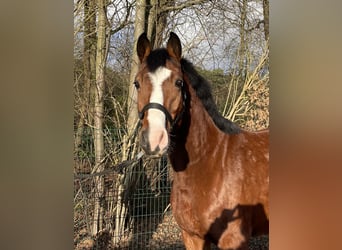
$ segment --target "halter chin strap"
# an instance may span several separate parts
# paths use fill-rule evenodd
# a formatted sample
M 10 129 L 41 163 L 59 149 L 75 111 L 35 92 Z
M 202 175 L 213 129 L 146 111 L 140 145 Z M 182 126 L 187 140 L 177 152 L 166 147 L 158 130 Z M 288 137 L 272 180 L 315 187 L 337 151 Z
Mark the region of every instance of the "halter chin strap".
M 142 120 L 144 118 L 145 112 L 149 109 L 157 109 L 163 112 L 165 115 L 167 121 L 170 122 L 171 129 L 172 129 L 182 116 L 185 110 L 185 106 L 186 94 L 182 86 L 181 90 L 182 94 L 182 108 L 181 112 L 179 112 L 175 118 L 176 119 L 172 119 L 172 117 L 168 110 L 162 105 L 158 103 L 149 103 L 143 107 L 143 108 L 138 114 L 140 120 Z

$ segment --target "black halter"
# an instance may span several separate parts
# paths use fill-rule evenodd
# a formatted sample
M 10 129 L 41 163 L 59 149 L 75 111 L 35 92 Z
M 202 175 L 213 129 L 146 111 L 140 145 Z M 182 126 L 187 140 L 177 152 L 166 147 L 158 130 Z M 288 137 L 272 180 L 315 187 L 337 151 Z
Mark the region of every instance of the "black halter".
M 149 103 L 143 107 L 143 109 L 139 112 L 138 113 L 139 118 L 141 121 L 144 117 L 145 113 L 148 109 L 157 109 L 161 111 L 165 114 L 166 120 L 170 122 L 171 129 L 173 128 L 176 123 L 177 125 L 177 123 L 182 116 L 185 110 L 185 102 L 187 97 L 183 86 L 181 87 L 182 101 L 182 108 L 181 112 L 179 112 L 175 118 L 176 119 L 172 119 L 172 117 L 168 110 L 162 105 L 158 103 L 152 103 L 154 102 Z

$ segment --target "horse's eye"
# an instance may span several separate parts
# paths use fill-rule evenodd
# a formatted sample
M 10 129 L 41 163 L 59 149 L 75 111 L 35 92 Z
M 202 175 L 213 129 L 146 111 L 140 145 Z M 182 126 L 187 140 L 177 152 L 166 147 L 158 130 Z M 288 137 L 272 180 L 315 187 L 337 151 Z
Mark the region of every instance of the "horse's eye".
M 180 79 L 176 81 L 175 84 L 178 88 L 182 88 L 183 86 L 183 80 L 180 80 Z
M 133 83 L 136 89 L 139 89 L 140 87 L 140 85 L 138 81 L 134 81 L 134 83 Z

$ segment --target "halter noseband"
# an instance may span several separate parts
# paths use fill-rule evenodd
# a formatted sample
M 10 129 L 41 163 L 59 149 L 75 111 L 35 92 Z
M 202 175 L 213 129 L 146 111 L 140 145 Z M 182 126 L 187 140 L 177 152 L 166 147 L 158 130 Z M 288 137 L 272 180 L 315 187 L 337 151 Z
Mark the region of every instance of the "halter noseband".
M 148 109 L 157 109 L 161 111 L 165 114 L 166 120 L 170 122 L 171 129 L 172 129 L 182 116 L 184 112 L 185 108 L 186 92 L 185 93 L 184 88 L 182 85 L 181 89 L 182 99 L 182 110 L 176 115 L 175 119 L 172 119 L 172 117 L 168 110 L 162 105 L 158 103 L 151 102 L 144 106 L 142 110 L 139 112 L 138 113 L 139 118 L 141 121 L 144 117 L 145 113 Z

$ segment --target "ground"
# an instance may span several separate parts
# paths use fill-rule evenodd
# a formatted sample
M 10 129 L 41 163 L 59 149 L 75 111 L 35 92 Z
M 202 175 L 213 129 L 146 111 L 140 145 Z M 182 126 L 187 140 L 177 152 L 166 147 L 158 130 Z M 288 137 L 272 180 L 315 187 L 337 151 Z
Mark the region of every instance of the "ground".
M 120 249 L 141 250 L 146 249 L 157 250 L 161 249 L 166 250 L 172 250 L 176 249 L 185 250 L 181 237 L 180 231 L 172 216 L 171 212 L 167 212 L 160 223 L 156 225 L 151 225 L 151 219 L 147 218 L 141 221 L 138 227 L 145 229 L 145 232 L 139 232 L 122 237 L 120 243 L 116 246 L 112 245 L 111 237 L 109 233 L 105 231 L 101 232 L 97 238 L 93 239 L 87 235 L 86 230 L 81 231 L 76 235 L 74 240 L 75 244 L 75 249 L 80 250 L 91 250 Z M 267 236 L 258 237 L 252 238 L 249 243 L 250 250 L 269 250 L 269 240 Z M 212 249 L 218 249 L 213 246 Z M 152 230 L 154 226 L 155 230 Z

